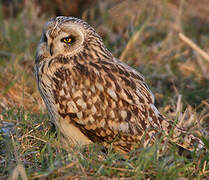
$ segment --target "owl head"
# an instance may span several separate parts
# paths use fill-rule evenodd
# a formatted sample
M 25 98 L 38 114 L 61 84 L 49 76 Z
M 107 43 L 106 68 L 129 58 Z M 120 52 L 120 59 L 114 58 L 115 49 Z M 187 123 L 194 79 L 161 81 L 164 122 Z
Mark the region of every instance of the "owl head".
M 71 17 L 59 16 L 49 20 L 45 25 L 43 31 L 37 50 L 36 57 L 36 61 L 44 60 L 53 58 L 59 56 L 71 57 L 78 54 L 82 52 L 86 54 L 91 53 L 89 52 L 96 48 L 96 51 L 106 51 L 103 44 L 102 40 L 100 37 L 90 25 L 84 21 L 77 18 Z

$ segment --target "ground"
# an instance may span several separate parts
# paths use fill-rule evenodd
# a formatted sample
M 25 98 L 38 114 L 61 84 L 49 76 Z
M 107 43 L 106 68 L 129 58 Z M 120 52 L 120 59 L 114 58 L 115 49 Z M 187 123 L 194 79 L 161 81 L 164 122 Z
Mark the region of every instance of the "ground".
M 156 98 L 156 105 L 167 118 L 176 122 L 195 135 L 203 139 L 205 145 L 205 149 L 193 152 L 188 156 L 178 154 L 176 145 L 161 144 L 159 140 L 153 147 L 132 151 L 128 157 L 124 157 L 111 149 L 104 151 L 99 145 L 95 144 L 89 147 L 79 147 L 67 151 L 60 144 L 56 132 L 51 125 L 44 105 L 38 91 L 33 69 L 35 49 L 40 38 L 43 25 L 49 17 L 56 14 L 56 10 L 51 9 L 50 13 L 44 12 L 42 5 L 34 1 L 16 1 L 24 3 L 15 13 L 6 14 L 9 9 L 5 9 L 5 5 L 0 4 L 0 175 L 0 179 L 15 178 L 19 175 L 23 179 L 61 179 L 96 179 L 116 178 L 135 179 L 175 179 L 179 178 L 194 179 L 207 179 L 209 175 L 209 144 L 208 140 L 209 124 L 209 60 L 208 56 L 209 50 L 209 5 L 207 0 L 196 1 L 192 0 L 188 1 L 180 0 L 171 1 L 167 0 L 152 0 L 148 1 L 134 0 L 118 0 L 114 2 L 109 0 L 105 2 L 95 1 L 96 5 L 89 8 L 82 6 L 82 12 L 77 12 L 79 17 L 89 22 L 103 38 L 106 46 L 114 55 L 135 68 L 145 76 L 146 81 Z M 206 56 L 202 56 L 201 52 L 193 48 L 178 36 L 181 32 L 202 49 Z M 61 9 L 59 13 L 70 15 L 65 11 Z M 77 11 L 73 11 L 74 16 Z

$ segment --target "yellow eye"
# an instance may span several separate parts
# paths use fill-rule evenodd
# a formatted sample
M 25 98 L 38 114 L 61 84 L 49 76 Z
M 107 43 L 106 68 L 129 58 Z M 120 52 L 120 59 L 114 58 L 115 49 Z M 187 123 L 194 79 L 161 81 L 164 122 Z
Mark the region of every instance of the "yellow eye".
M 72 39 L 68 37 L 67 37 L 63 39 L 63 42 L 68 43 L 68 44 L 71 43 Z
M 61 42 L 65 42 L 64 43 L 69 45 L 73 44 L 76 40 L 76 38 L 75 37 L 70 35 L 70 36 L 62 38 L 61 41 Z

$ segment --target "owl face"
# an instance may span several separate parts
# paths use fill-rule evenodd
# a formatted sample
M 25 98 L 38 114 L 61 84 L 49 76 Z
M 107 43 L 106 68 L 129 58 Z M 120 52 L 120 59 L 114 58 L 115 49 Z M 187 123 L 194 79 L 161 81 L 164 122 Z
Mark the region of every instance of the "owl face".
M 41 39 L 37 49 L 37 56 L 42 57 L 44 58 L 41 58 L 47 60 L 45 59 L 56 57 L 59 55 L 66 56 L 70 57 L 80 52 L 84 49 L 85 43 L 89 43 L 91 35 L 96 33 L 92 27 L 91 27 L 85 22 L 79 19 L 71 17 L 66 17 L 60 16 L 58 17 L 50 19 L 45 25 L 41 38 Z

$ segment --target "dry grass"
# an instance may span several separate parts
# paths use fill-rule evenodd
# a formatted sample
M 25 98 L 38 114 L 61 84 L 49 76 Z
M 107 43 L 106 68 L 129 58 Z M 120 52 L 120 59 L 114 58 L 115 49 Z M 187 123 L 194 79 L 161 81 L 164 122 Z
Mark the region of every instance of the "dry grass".
M 208 149 L 192 153 L 192 158 L 188 159 L 177 154 L 175 146 L 171 146 L 165 154 L 160 156 L 156 154 L 157 149 L 162 148 L 159 144 L 148 149 L 139 149 L 140 153 L 125 159 L 111 150 L 103 154 L 100 147 L 96 145 L 88 148 L 79 148 L 66 152 L 60 145 L 54 130 L 50 127 L 45 108 L 37 89 L 33 69 L 35 48 L 39 39 L 44 22 L 48 19 L 47 15 L 39 15 L 39 9 L 34 7 L 34 1 L 26 1 L 26 6 L 17 17 L 4 19 L 0 8 L 0 141 L 0 177 L 14 179 L 19 175 L 23 179 L 27 179 L 25 173 L 29 179 L 96 179 L 116 178 L 135 179 L 173 179 L 184 177 L 189 179 L 209 177 L 209 159 Z M 209 48 L 209 20 L 208 13 L 209 5 L 206 0 L 202 0 L 198 3 L 194 0 L 189 1 L 180 0 L 173 1 L 159 0 L 141 1 L 117 0 L 117 4 L 109 0 L 100 3 L 94 8 L 86 9 L 81 16 L 97 29 L 98 33 L 102 35 L 106 45 L 115 55 L 134 67 L 143 74 L 156 97 L 156 103 L 162 113 L 172 120 L 177 120 L 180 125 L 185 127 L 193 134 L 205 137 L 206 146 L 209 146 L 207 141 L 209 129 L 209 64 L 208 60 Z M 186 43 L 179 36 L 179 32 L 188 37 L 190 41 Z

